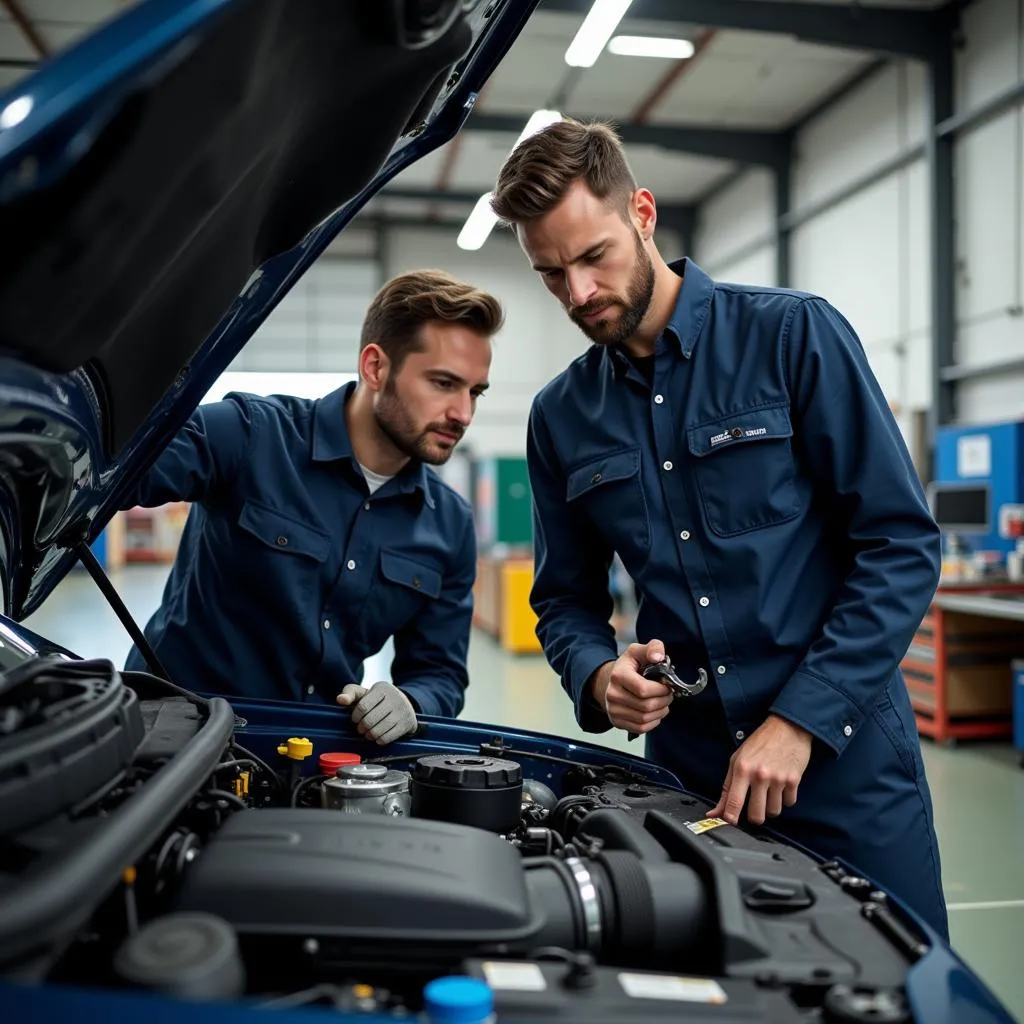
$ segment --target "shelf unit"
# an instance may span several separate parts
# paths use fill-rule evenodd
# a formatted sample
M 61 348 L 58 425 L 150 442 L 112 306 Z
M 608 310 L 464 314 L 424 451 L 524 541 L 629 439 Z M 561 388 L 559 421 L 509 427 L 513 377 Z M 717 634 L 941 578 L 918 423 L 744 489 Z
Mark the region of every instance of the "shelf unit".
M 1024 623 L 977 613 L 943 608 L 936 597 L 923 620 L 901 665 L 920 734 L 948 746 L 968 739 L 1006 739 L 1012 735 L 1013 692 L 1011 663 L 1024 654 Z M 1024 593 L 1024 585 L 981 583 L 940 588 L 939 594 Z

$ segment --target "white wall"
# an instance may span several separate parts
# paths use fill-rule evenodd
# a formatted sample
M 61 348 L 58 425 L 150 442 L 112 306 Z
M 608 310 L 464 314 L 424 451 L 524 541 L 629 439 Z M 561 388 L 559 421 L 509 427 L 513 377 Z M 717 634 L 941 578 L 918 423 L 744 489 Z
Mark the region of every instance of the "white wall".
M 374 295 L 382 283 L 376 258 L 371 255 L 338 255 L 328 252 L 312 265 L 274 309 L 229 367 L 231 372 L 348 372 L 355 369 L 362 321 Z
M 696 260 L 704 270 L 719 280 L 771 286 L 776 284 L 776 263 L 774 199 L 774 182 L 770 171 L 755 168 L 747 172 L 707 203 L 700 213 L 696 238 Z
M 932 403 L 929 182 L 923 157 L 799 225 L 791 237 L 791 286 L 823 294 L 848 316 L 864 342 L 877 377 L 907 430 L 915 410 L 926 410 Z M 1024 173 L 1024 107 L 1018 107 L 956 138 L 957 362 L 968 366 L 989 365 L 1024 356 Z M 798 134 L 795 147 L 792 206 L 797 213 L 810 210 L 851 184 L 878 171 L 925 141 L 928 108 L 926 68 L 916 62 L 895 61 Z M 769 244 L 750 250 L 751 243 L 769 238 L 774 210 L 772 183 L 764 172 L 748 172 L 702 211 L 696 259 L 718 278 L 774 284 L 774 248 Z M 1024 79 L 1024 0 L 977 0 L 962 15 L 966 44 L 957 59 L 957 112 L 970 111 Z M 1024 372 L 958 384 L 960 420 L 974 422 L 1024 416 Z
M 415 269 L 440 268 L 494 294 L 502 302 L 506 315 L 505 327 L 495 340 L 490 392 L 479 402 L 477 413 L 463 443 L 479 455 L 524 455 L 528 407 L 537 391 L 588 346 L 587 338 L 570 322 L 558 302 L 549 295 L 512 235 L 497 229 L 477 253 L 458 249 L 455 230 L 403 228 L 389 229 L 385 249 L 387 256 L 385 277 Z

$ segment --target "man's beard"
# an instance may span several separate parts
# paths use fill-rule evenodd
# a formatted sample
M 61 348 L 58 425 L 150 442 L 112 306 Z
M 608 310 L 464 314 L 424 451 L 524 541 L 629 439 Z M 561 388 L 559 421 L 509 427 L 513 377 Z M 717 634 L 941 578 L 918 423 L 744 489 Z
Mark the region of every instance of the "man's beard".
M 638 234 L 635 238 L 637 256 L 625 298 L 611 300 L 611 305 L 607 298 L 596 299 L 584 306 L 574 309 L 569 316 L 589 339 L 598 344 L 612 346 L 625 342 L 637 332 L 651 304 L 655 283 L 655 276 L 653 264 Z M 617 319 L 601 320 L 588 324 L 581 318 L 602 309 L 609 305 L 609 314 L 613 314 L 618 306 L 622 311 Z
M 441 465 L 447 462 L 464 432 L 463 425 L 448 422 L 431 424 L 420 431 L 398 395 L 393 378 L 388 378 L 374 412 L 377 425 L 393 446 L 405 456 L 433 465 Z M 432 443 L 430 433 L 436 429 L 454 436 L 458 440 L 447 447 L 442 447 L 440 439 Z

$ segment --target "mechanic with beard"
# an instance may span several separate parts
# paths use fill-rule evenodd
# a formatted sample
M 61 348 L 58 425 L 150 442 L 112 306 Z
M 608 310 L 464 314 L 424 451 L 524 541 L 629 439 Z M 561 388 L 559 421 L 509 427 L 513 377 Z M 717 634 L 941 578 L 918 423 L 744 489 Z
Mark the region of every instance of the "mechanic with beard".
M 488 387 L 492 336 L 502 327 L 503 311 L 495 298 L 439 271 L 404 273 L 387 283 L 373 300 L 362 327 L 358 380 L 318 400 L 234 394 L 197 410 L 123 507 L 193 502 L 161 605 L 147 625 L 145 635 L 173 682 L 199 692 L 350 706 L 361 735 L 385 745 L 416 730 L 418 713 L 454 717 L 463 709 L 476 561 L 475 533 L 470 506 L 427 467 L 446 463 L 472 420 L 478 399 Z M 394 638 L 393 682 L 361 687 L 363 661 L 378 652 L 390 636 Z M 126 668 L 145 670 L 143 655 L 133 647 Z
M 717 802 L 709 816 L 771 826 L 824 857 L 841 857 L 901 898 L 946 939 L 947 923 L 931 802 L 914 719 L 899 664 L 938 584 L 939 535 L 900 433 L 851 325 L 826 300 L 801 292 L 715 283 L 689 258 L 667 265 L 653 242 L 657 208 L 650 191 L 637 187 L 616 134 L 605 126 L 562 121 L 519 143 L 499 174 L 491 208 L 509 225 L 546 286 L 594 345 L 536 395 L 529 419 L 528 454 L 535 508 L 535 582 L 531 597 L 545 654 L 573 700 L 581 727 L 595 733 L 616 727 L 646 734 L 647 756 L 676 773 L 684 786 Z M 609 622 L 608 568 L 617 551 L 640 593 L 636 643 L 620 655 Z M 693 682 L 704 668 L 711 682 L 698 695 L 673 699 L 664 685 L 639 674 L 667 653 L 683 680 Z

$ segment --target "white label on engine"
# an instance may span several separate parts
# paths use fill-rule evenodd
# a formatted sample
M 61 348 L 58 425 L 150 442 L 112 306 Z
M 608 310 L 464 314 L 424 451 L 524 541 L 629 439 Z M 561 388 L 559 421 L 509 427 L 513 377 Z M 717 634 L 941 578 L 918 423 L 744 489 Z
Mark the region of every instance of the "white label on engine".
M 620 973 L 619 980 L 627 996 L 634 998 L 714 1004 L 724 1004 L 727 1000 L 726 992 L 713 980 L 660 975 Z
M 536 991 L 545 991 L 547 986 L 545 977 L 539 966 L 531 963 L 513 962 L 485 962 L 482 966 L 488 985 L 495 990 Z

